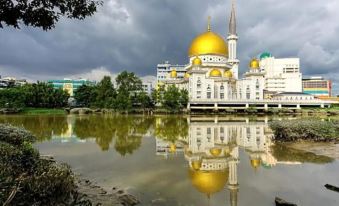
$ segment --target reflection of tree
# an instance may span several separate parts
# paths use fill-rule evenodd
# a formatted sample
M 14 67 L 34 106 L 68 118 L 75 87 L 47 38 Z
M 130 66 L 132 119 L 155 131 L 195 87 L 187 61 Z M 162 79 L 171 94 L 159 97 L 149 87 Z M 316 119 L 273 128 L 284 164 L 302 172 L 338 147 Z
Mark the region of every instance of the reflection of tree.
M 174 143 L 179 137 L 183 138 L 183 139 L 187 137 L 188 135 L 188 124 L 187 119 L 179 116 L 169 116 L 167 117 L 162 117 L 158 119 L 157 118 L 157 122 L 155 130 L 155 136 L 157 137 Z
M 306 162 L 318 164 L 322 164 L 329 163 L 333 161 L 333 159 L 329 157 L 315 154 L 310 152 L 306 152 L 299 150 L 288 148 L 286 146 L 279 144 L 272 146 L 272 153 L 275 158 L 279 161 L 289 161 L 302 162 L 302 163 Z
M 116 115 L 118 116 L 106 115 L 93 115 L 91 116 L 87 116 L 84 118 L 77 118 L 75 125 L 75 129 L 74 131 L 78 137 L 83 139 L 90 138 L 95 138 L 97 143 L 104 151 L 109 149 L 110 145 L 114 140 L 115 148 L 121 155 L 132 154 L 132 152 L 139 148 L 141 144 L 142 138 L 149 130 L 154 120 L 152 117 L 133 116 L 124 116 Z
M 29 131 L 33 134 L 38 138 L 38 141 L 43 141 L 48 140 L 50 139 L 52 135 L 59 136 L 65 131 L 68 129 L 67 120 L 66 116 L 60 115 L 45 115 L 37 116 L 33 115 L 31 116 L 0 116 L 0 123 L 7 123 L 13 125 L 13 126 L 22 127 Z

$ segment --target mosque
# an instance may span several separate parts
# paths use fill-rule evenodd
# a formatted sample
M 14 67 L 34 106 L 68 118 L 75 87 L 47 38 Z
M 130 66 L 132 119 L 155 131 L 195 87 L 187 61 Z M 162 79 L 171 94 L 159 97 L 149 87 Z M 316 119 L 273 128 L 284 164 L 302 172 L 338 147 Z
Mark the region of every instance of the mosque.
M 188 53 L 189 63 L 185 65 L 172 66 L 167 62 L 164 64 L 159 64 L 157 68 L 157 77 L 158 85 L 166 87 L 174 85 L 180 89 L 186 89 L 189 94 L 189 100 L 188 109 L 212 109 L 216 110 L 232 108 L 232 109 L 247 108 L 251 106 L 266 109 L 270 107 L 299 109 L 304 106 L 319 106 L 324 107 L 329 105 L 319 100 L 315 100 L 312 95 L 302 93 L 302 74 L 300 70 L 300 62 L 299 58 L 284 58 L 280 59 L 273 57 L 270 53 L 265 52 L 250 61 L 248 70 L 240 79 L 239 74 L 239 65 L 240 61 L 237 57 L 237 44 L 238 40 L 235 4 L 233 0 L 229 24 L 229 31 L 226 38 L 212 31 L 210 16 L 208 19 L 207 31 L 194 38 L 189 48 Z

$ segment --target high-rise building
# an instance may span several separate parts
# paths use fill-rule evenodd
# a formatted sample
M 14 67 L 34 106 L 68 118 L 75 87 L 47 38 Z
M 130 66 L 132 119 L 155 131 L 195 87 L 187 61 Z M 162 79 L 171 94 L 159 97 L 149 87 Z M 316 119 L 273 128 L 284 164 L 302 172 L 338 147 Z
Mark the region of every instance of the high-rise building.
M 332 93 L 332 84 L 331 80 L 327 80 L 322 77 L 311 77 L 309 78 L 304 78 L 302 81 L 303 91 L 304 93 L 311 94 L 318 97 L 331 97 Z

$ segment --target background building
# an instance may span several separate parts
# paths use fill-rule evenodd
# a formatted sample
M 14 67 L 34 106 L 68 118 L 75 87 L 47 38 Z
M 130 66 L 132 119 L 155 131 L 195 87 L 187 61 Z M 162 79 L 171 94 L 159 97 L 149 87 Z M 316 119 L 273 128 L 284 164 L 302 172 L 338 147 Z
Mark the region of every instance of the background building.
M 20 86 L 27 84 L 27 83 L 26 79 L 17 79 L 14 77 L 7 77 L 1 78 L 1 75 L 0 78 L 0 88 L 7 88 L 11 87 Z
M 176 73 L 176 78 L 180 78 L 183 79 L 186 72 L 185 65 L 173 65 L 168 61 L 164 61 L 166 62 L 157 65 L 157 81 L 158 83 L 171 79 L 171 75 L 173 78 L 174 73 Z M 172 72 L 172 76 L 171 74 Z
M 74 93 L 80 86 L 85 85 L 95 85 L 95 83 L 94 81 L 90 81 L 86 79 L 79 79 L 75 80 L 64 78 L 66 79 L 60 80 L 48 80 L 48 83 L 52 84 L 55 89 L 60 89 L 60 88 L 66 91 L 70 94 L 71 97 L 74 96 Z
M 332 95 L 332 82 L 329 80 L 325 80 L 324 78 L 320 77 L 311 77 L 309 78 L 305 78 L 302 80 L 303 92 L 306 93 L 319 97 L 331 97 Z

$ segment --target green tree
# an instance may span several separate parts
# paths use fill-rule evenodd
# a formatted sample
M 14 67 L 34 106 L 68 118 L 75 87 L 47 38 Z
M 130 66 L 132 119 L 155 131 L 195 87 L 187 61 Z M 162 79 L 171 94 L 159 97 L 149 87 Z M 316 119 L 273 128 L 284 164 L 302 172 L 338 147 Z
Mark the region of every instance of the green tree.
M 97 97 L 97 93 L 96 91 L 97 87 L 95 86 L 82 85 L 75 91 L 74 96 L 75 99 L 77 103 L 77 105 L 88 107 L 94 105 Z
M 39 82 L 35 84 L 29 84 L 22 87 L 19 89 L 22 89 L 24 93 L 25 99 L 25 105 L 31 107 L 42 107 L 49 108 L 62 107 L 67 105 L 67 101 L 69 97 L 69 94 L 65 91 L 61 89 L 54 89 L 52 85 L 43 82 Z
M 164 108 L 171 112 L 177 112 L 181 110 L 186 107 L 189 100 L 188 97 L 188 91 L 184 89 L 180 90 L 176 87 L 173 85 L 171 85 L 163 92 L 158 95 L 162 96 L 162 101 L 161 103 Z
M 148 109 L 150 109 L 154 107 L 154 105 L 151 98 L 146 92 L 143 91 L 137 94 L 137 100 L 136 100 L 137 102 L 143 110 Z
M 25 105 L 25 100 L 23 91 L 19 88 L 9 88 L 11 89 L 6 89 L 0 90 L 0 108 L 23 108 Z
M 31 1 L 23 0 L 0 0 L 0 28 L 2 28 L 4 23 L 5 24 L 19 29 L 19 24 L 24 24 L 24 25 L 42 28 L 44 30 L 48 30 L 54 28 L 56 23 L 60 18 L 62 16 L 73 19 L 84 19 L 85 17 L 93 15 L 96 10 L 98 5 L 103 3 L 102 1 L 90 0 L 46 0 L 29 0 Z
M 100 107 L 101 108 L 108 108 L 112 107 L 112 101 L 113 103 L 116 96 L 116 92 L 113 86 L 111 79 L 112 78 L 108 76 L 104 76 L 104 77 L 98 84 L 96 88 L 96 106 Z
M 140 78 L 138 77 L 132 72 L 123 71 L 116 77 L 116 81 L 118 89 L 118 92 L 128 92 L 128 93 L 141 91 L 142 89 L 142 82 Z

